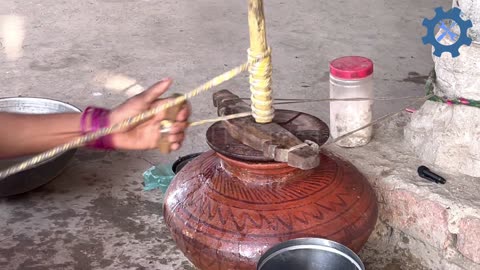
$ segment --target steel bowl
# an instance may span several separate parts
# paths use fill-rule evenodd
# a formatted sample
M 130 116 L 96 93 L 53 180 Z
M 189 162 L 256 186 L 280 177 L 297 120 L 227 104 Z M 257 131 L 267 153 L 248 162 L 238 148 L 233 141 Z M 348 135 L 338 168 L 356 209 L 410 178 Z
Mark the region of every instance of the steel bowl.
M 184 167 L 190 162 L 197 157 L 203 153 L 204 152 L 199 152 L 201 153 L 195 153 L 184 156 L 179 158 L 174 162 L 172 166 L 172 170 L 175 174 L 176 175 Z
M 57 155 L 41 163 L 30 169 L 26 170 L 5 178 L 0 178 L 0 197 L 16 195 L 30 191 L 48 183 L 60 174 L 74 155 L 77 150 L 71 150 L 65 153 Z M 13 97 L 15 98 L 0 98 L 0 111 L 5 112 L 31 114 L 49 114 L 75 112 L 81 112 L 80 109 L 66 103 L 54 100 L 42 98 Z M 26 156 L 14 159 L 0 160 L 0 170 L 5 169 L 17 163 L 25 160 L 30 157 Z
M 364 265 L 358 256 L 351 250 L 345 246 L 336 242 L 320 238 L 299 238 L 278 244 L 267 251 L 261 258 L 257 266 L 257 270 L 346 270 L 365 270 Z

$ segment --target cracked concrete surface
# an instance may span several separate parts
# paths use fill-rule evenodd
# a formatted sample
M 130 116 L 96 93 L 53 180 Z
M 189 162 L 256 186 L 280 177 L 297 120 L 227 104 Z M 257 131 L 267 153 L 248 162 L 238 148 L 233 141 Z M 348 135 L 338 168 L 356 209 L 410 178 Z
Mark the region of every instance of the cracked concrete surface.
M 31 193 L 2 200 L 0 235 L 2 235 L 0 251 L 0 268 L 6 269 L 189 269 L 190 265 L 177 249 L 171 240 L 162 220 L 162 196 L 159 191 L 142 192 L 141 175 L 143 168 L 150 165 L 143 160 L 124 153 L 104 153 L 80 151 L 63 175 L 50 184 Z
M 73 1 L 35 0 L 1 0 L 0 5 L 0 66 L 1 96 L 35 96 L 59 99 L 83 108 L 88 105 L 113 106 L 165 76 L 173 77 L 176 81 L 172 91 L 184 92 L 212 77 L 246 60 L 248 33 L 245 1 L 103 0 Z M 194 269 L 175 247 L 162 221 L 162 196 L 160 191 L 143 192 L 141 173 L 153 164 L 173 161 L 178 156 L 207 149 L 204 137 L 206 127 L 198 127 L 190 131 L 184 147 L 178 153 L 162 156 L 155 152 L 104 153 L 81 150 L 62 175 L 44 187 L 24 195 L 0 200 L 0 269 Z M 425 77 L 432 67 L 431 50 L 420 42 L 425 31 L 421 25 L 423 17 L 432 18 L 436 6 L 450 7 L 449 1 L 399 1 L 387 3 L 381 0 L 343 1 L 265 1 L 269 42 L 273 49 L 273 87 L 276 98 L 328 97 L 328 61 L 340 56 L 354 54 L 370 57 L 376 63 L 375 95 L 396 97 L 422 95 Z M 215 117 L 209 93 L 193 100 L 193 120 Z M 328 104 L 308 104 L 287 106 L 328 120 Z M 224 85 L 243 97 L 249 96 L 246 74 Z M 404 107 L 401 102 L 385 102 L 375 104 L 375 116 Z M 381 269 L 374 262 L 368 264 L 370 269 Z

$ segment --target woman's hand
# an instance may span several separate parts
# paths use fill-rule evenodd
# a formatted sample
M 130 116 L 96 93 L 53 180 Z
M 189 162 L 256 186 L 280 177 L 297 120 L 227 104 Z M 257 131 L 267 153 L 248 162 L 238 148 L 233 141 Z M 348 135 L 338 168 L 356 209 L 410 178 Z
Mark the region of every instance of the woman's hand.
M 79 138 L 82 134 L 81 122 L 82 114 L 78 113 L 44 114 L 20 114 L 0 112 L 0 159 L 29 155 L 38 153 Z M 157 148 L 160 135 L 160 122 L 164 120 L 165 114 L 161 112 L 148 120 L 132 128 L 111 135 L 111 142 L 113 147 L 120 150 L 144 150 Z M 156 84 L 144 92 L 128 100 L 123 104 L 111 111 L 109 116 L 110 124 L 114 124 L 158 106 L 166 101 L 158 98 L 167 91 L 172 82 L 169 78 Z M 184 132 L 187 126 L 187 120 L 190 114 L 189 104 L 185 104 L 177 116 L 176 122 L 167 135 L 171 145 L 171 150 L 178 150 L 184 138 Z
M 165 119 L 165 112 L 160 112 L 155 116 L 148 120 L 134 127 L 124 131 L 116 133 L 111 135 L 112 143 L 114 148 L 124 150 L 140 150 L 157 149 L 160 136 L 160 122 Z M 110 123 L 115 124 L 148 110 L 159 106 L 166 103 L 166 99 L 161 100 L 159 97 L 166 92 L 172 83 L 172 79 L 164 79 L 151 87 L 147 90 L 131 98 L 121 105 L 111 111 L 110 118 Z M 190 107 L 187 102 L 179 112 L 176 119 L 176 123 L 173 125 L 168 134 L 162 135 L 168 135 L 168 139 L 171 144 L 171 150 L 176 150 L 180 148 L 185 136 L 184 133 L 187 126 L 187 121 L 190 114 Z

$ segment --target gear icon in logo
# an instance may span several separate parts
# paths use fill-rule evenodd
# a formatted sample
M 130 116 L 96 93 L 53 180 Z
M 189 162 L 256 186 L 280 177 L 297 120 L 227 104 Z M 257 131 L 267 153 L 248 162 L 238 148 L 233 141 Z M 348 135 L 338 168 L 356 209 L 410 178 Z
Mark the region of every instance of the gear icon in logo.
M 460 16 L 461 12 L 459 8 L 455 7 L 450 10 L 446 12 L 440 7 L 435 8 L 436 15 L 430 20 L 424 19 L 422 24 L 427 28 L 427 34 L 422 38 L 423 44 L 431 44 L 435 49 L 433 53 L 435 56 L 439 57 L 445 52 L 451 52 L 452 57 L 456 57 L 460 55 L 459 49 L 463 44 L 468 46 L 472 43 L 472 39 L 467 36 L 467 30 L 473 26 L 471 20 L 464 21 Z M 434 33 L 436 25 L 444 20 L 451 20 L 458 24 L 461 33 L 455 43 L 447 46 L 440 43 L 435 37 L 435 33 Z

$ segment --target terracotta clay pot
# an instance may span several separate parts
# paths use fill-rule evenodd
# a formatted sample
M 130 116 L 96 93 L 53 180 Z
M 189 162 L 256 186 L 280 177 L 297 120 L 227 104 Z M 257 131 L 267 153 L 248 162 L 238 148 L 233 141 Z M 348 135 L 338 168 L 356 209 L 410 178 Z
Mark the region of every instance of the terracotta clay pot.
M 377 203 L 375 194 L 365 177 L 351 164 L 325 153 L 321 153 L 321 165 L 314 170 L 304 171 L 290 167 L 283 163 L 256 163 L 234 160 L 210 151 L 196 158 L 177 174 L 165 195 L 164 218 L 178 246 L 194 265 L 202 270 L 254 270 L 261 255 L 269 248 L 281 242 L 300 237 L 320 237 L 338 242 L 357 252 L 362 248 L 374 228 L 378 213 Z

